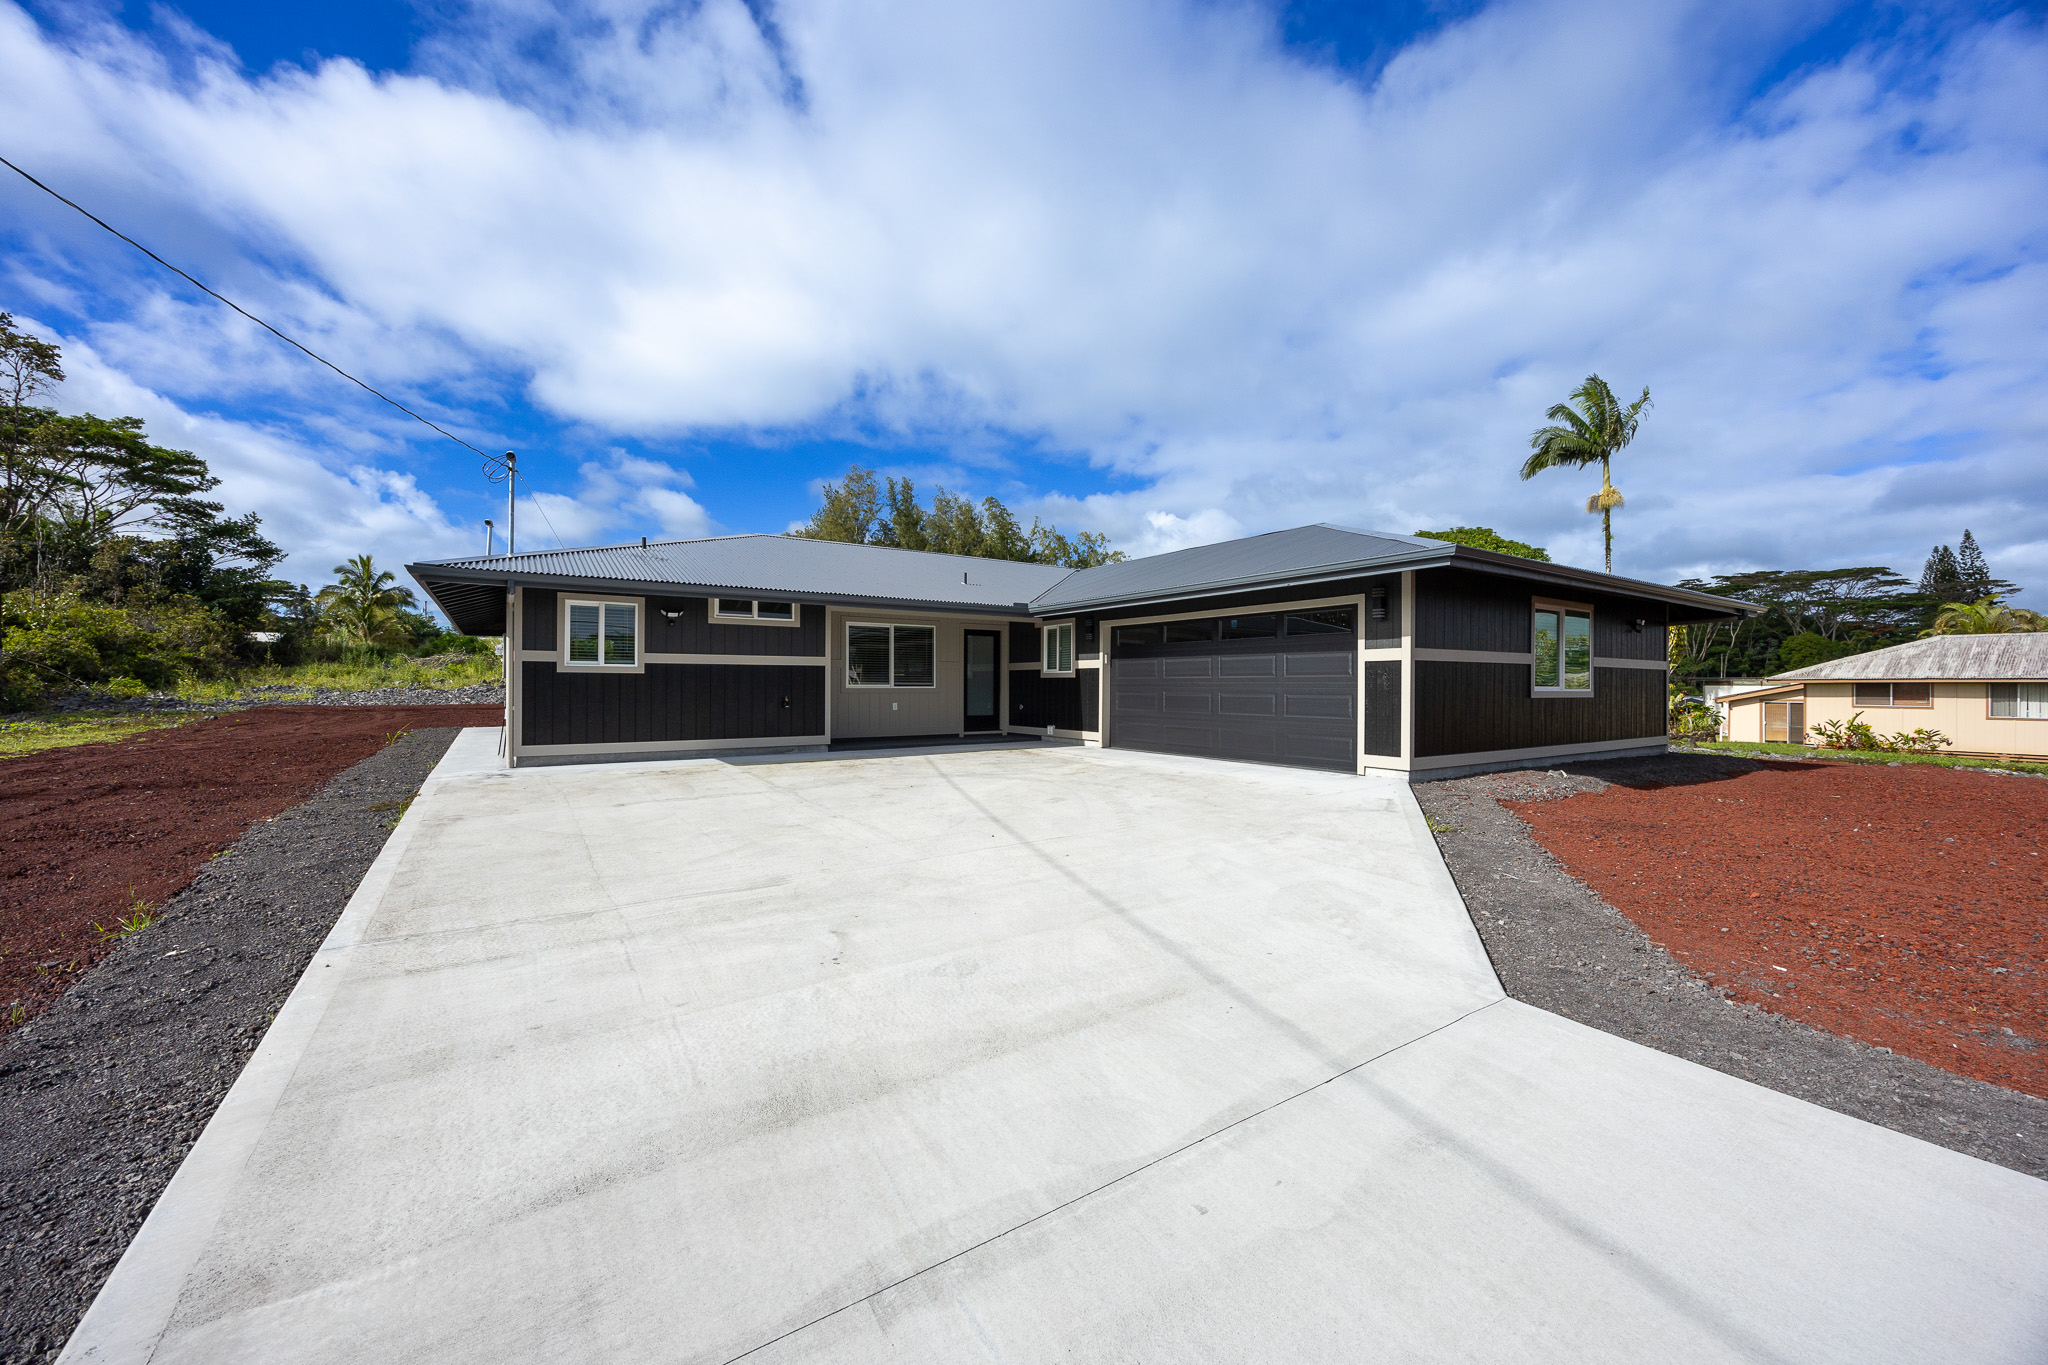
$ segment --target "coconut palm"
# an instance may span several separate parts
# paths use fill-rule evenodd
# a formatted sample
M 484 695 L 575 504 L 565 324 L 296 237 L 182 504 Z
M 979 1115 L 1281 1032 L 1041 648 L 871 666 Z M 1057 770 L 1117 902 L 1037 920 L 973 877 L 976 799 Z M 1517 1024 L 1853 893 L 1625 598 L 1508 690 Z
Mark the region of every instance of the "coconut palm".
M 1611 458 L 1635 438 L 1642 410 L 1652 404 L 1647 386 L 1635 402 L 1623 407 L 1605 381 L 1594 373 L 1570 394 L 1575 406 L 1556 404 L 1546 414 L 1552 424 L 1530 434 L 1529 442 L 1532 452 L 1520 470 L 1524 481 L 1547 469 L 1566 466 L 1581 467 L 1597 462 L 1601 469 L 1601 491 L 1588 500 L 1586 511 L 1602 515 L 1606 571 L 1612 573 L 1611 511 L 1624 506 L 1624 499 L 1611 482 Z
M 1939 635 L 2034 633 L 2048 629 L 2048 622 L 2037 612 L 2003 605 L 1996 596 L 1988 596 L 1971 603 L 1948 602 L 1943 604 L 1932 627 L 1921 633 L 1928 636 Z
M 404 633 L 396 614 L 399 608 L 413 605 L 416 599 L 410 590 L 397 586 L 394 573 L 377 569 L 371 556 L 364 553 L 332 569 L 338 581 L 322 589 L 316 598 L 334 634 L 347 641 L 369 645 L 389 644 Z

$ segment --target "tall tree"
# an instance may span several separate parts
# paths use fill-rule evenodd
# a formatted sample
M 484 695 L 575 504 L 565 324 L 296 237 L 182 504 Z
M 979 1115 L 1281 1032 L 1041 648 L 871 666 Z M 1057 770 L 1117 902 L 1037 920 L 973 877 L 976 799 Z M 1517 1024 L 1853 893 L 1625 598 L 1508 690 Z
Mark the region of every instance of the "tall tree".
M 1989 566 L 1971 530 L 1966 528 L 1957 549 L 1955 559 L 1959 592 L 1956 600 L 1974 602 L 1990 593 L 1994 580 Z
M 1948 545 L 1936 545 L 1925 562 L 1919 584 L 1919 590 L 1922 595 L 1937 601 L 1949 600 L 1960 596 L 1961 574 L 1957 556 Z
M 1572 392 L 1570 404 L 1555 404 L 1546 414 L 1551 424 L 1530 433 L 1530 453 L 1519 473 L 1525 481 L 1548 469 L 1568 466 L 1579 468 L 1598 462 L 1601 470 L 1602 489 L 1587 501 L 1587 511 L 1602 516 L 1606 571 L 1612 573 L 1612 511 L 1624 506 L 1624 499 L 1611 480 L 1611 458 L 1635 439 L 1642 411 L 1652 404 L 1647 386 L 1633 404 L 1622 405 L 1604 380 L 1594 373 Z
M 855 465 L 841 482 L 825 484 L 822 506 L 796 535 L 942 553 L 1087 568 L 1124 559 L 1100 533 L 1082 533 L 1071 539 L 1035 518 L 1028 533 L 1005 503 L 990 495 L 977 504 L 942 487 L 936 489 L 929 509 L 920 502 L 912 479 L 891 477 L 879 485 L 873 471 Z
M 397 585 L 394 573 L 377 569 L 371 556 L 363 553 L 332 569 L 338 581 L 322 589 L 316 598 L 333 632 L 347 642 L 373 645 L 393 643 L 404 631 L 398 612 L 414 603 L 412 591 Z

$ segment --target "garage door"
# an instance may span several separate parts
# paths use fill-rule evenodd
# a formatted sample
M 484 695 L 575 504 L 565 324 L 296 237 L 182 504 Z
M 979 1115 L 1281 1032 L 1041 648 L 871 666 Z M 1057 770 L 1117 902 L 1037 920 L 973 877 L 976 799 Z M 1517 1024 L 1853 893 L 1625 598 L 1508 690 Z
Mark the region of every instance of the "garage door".
M 1278 610 L 1185 621 L 1111 628 L 1111 746 L 1354 771 L 1357 752 L 1356 608 L 1341 607 L 1289 612 Z

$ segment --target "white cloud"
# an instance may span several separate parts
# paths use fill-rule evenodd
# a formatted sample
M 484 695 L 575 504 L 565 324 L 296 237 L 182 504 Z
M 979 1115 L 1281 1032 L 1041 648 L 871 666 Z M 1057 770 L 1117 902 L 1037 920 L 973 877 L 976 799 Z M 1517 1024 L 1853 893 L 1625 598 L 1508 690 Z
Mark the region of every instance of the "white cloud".
M 776 7 L 780 55 L 737 0 L 652 9 L 619 2 L 566 16 L 504 3 L 439 38 L 424 74 L 373 78 L 346 61 L 253 81 L 198 52 L 188 76 L 113 29 L 62 46 L 0 7 L 1 108 L 32 158 L 153 203 L 194 251 L 301 262 L 318 279 L 265 285 L 276 306 L 373 371 L 472 381 L 480 368 L 524 367 L 538 402 L 602 435 L 857 421 L 940 440 L 997 427 L 1075 451 L 1134 480 L 1132 491 L 1042 504 L 1139 550 L 1319 519 L 1387 528 L 1485 522 L 1585 563 L 1599 553 L 1581 479 L 1514 479 L 1528 429 L 1589 370 L 1657 395 L 1640 443 L 1621 460 L 1620 570 L 1660 577 L 1761 563 L 1912 562 L 1971 524 L 1999 569 L 2047 589 L 2048 322 L 2048 51 L 2039 26 L 2015 17 L 1934 44 L 1859 52 L 1746 107 L 1731 95 L 1825 12 L 1784 5 L 1501 3 L 1406 50 L 1369 91 L 1282 54 L 1260 10 L 1223 5 L 1068 0 L 1013 7 L 802 0 Z M 542 499 L 565 540 L 597 537 L 638 520 L 680 534 L 711 524 L 683 478 L 611 460 L 584 465 L 579 493 Z M 140 377 L 181 394 L 241 365 L 229 329 L 210 349 L 170 343 L 183 325 L 146 300 L 100 343 Z M 289 386 L 264 360 L 232 382 Z M 524 53 L 567 54 L 543 70 Z
M 708 535 L 715 529 L 706 509 L 685 491 L 694 484 L 687 471 L 613 449 L 603 461 L 587 461 L 580 466 L 578 490 L 572 495 L 543 491 L 521 499 L 518 545 L 527 550 L 596 543 L 626 527 L 646 527 L 675 538 Z

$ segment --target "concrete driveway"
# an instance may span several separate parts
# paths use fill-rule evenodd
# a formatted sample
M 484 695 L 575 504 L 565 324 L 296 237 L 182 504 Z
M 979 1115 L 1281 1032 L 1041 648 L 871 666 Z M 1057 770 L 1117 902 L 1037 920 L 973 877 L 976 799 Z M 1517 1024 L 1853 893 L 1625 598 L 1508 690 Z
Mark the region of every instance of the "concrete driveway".
M 67 1349 L 65 1360 L 212 1362 L 345 1361 L 2040 1361 L 2048 1337 L 2048 1185 L 1748 1085 L 1505 1000 L 1406 787 L 1352 777 L 1069 748 L 493 771 L 495 732 L 473 731 L 450 752 Z

